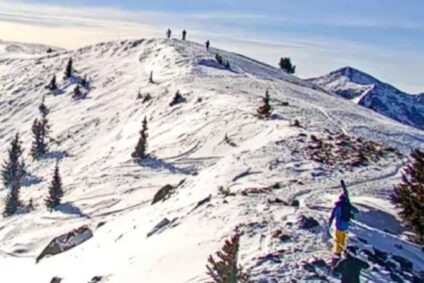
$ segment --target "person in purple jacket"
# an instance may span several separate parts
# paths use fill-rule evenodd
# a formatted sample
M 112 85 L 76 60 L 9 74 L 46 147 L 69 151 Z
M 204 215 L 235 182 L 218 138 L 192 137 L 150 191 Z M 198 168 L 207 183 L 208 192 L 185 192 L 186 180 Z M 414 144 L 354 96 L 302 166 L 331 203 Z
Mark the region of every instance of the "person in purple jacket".
M 329 228 L 331 228 L 334 218 L 335 220 L 336 228 L 333 247 L 332 251 L 335 255 L 340 257 L 345 245 L 347 233 L 351 219 L 353 219 L 355 214 L 359 212 L 350 202 L 346 188 L 344 183 L 342 180 L 343 193 L 339 196 L 339 200 L 335 204 L 334 208 L 332 209 L 331 214 L 329 221 Z

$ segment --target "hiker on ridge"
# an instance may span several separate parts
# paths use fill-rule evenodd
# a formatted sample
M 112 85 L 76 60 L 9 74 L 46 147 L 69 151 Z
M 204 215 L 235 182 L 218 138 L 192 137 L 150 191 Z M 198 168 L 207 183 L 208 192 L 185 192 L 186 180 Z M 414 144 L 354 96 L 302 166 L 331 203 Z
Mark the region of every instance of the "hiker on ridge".
M 171 29 L 168 29 L 166 33 L 167 38 L 169 39 L 170 38 L 172 33 Z
M 370 267 L 369 264 L 357 258 L 350 253 L 349 248 L 344 252 L 344 258 L 339 261 L 334 267 L 333 272 L 337 273 L 342 274 L 341 283 L 360 283 L 360 273 L 361 269 L 367 269 Z
M 183 30 L 182 33 L 182 40 L 185 41 L 186 40 L 186 36 L 187 34 L 186 30 Z
M 210 43 L 210 41 L 208 40 L 205 42 L 206 50 L 209 51 Z
M 340 194 L 339 199 L 332 210 L 331 215 L 329 221 L 329 228 L 331 228 L 333 220 L 336 219 L 336 229 L 333 247 L 332 251 L 336 256 L 340 257 L 343 250 L 345 246 L 347 231 L 349 227 L 350 220 L 354 217 L 354 214 L 359 213 L 358 209 L 353 206 L 350 202 L 347 189 L 342 179 L 341 184 L 344 192 Z

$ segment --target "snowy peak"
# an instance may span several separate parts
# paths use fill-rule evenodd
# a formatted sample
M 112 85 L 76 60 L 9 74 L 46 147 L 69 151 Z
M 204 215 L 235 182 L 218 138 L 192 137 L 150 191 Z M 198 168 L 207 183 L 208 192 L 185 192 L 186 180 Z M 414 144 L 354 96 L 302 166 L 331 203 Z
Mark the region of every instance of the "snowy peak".
M 389 84 L 382 82 L 370 75 L 366 73 L 351 67 L 345 67 L 330 73 L 321 77 L 309 79 L 308 81 L 346 99 L 351 100 L 359 105 L 369 108 L 381 114 L 403 123 L 420 129 L 424 129 L 424 95 L 414 95 L 403 92 L 394 87 Z

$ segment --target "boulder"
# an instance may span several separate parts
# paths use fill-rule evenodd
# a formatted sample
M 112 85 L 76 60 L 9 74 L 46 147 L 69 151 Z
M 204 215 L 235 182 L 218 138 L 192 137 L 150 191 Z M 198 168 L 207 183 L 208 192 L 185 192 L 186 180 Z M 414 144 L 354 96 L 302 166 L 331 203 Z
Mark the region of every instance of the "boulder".
M 312 217 L 308 217 L 303 215 L 301 215 L 298 221 L 298 224 L 300 229 L 307 229 L 307 230 L 315 228 L 320 226 L 319 222 Z
M 172 193 L 172 192 L 174 189 L 175 188 L 171 185 L 168 184 L 159 189 L 159 191 L 155 194 L 151 204 L 153 205 L 154 204 L 160 201 L 163 201 L 169 198 Z
M 36 259 L 36 263 L 46 256 L 50 255 L 54 255 L 62 253 L 79 245 L 93 237 L 93 233 L 89 228 L 85 225 L 66 233 L 54 238 L 46 247 L 40 254 Z
M 57 277 L 53 277 L 51 281 L 49 282 L 52 283 L 61 283 L 62 279 L 62 278 Z

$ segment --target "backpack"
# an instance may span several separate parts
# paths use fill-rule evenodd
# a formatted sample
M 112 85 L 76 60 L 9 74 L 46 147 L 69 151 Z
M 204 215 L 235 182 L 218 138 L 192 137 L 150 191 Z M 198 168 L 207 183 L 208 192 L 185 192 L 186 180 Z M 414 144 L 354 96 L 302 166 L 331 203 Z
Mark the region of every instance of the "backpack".
M 341 219 L 346 222 L 349 222 L 351 220 L 352 216 L 351 210 L 351 206 L 349 202 L 348 202 L 341 204 Z

